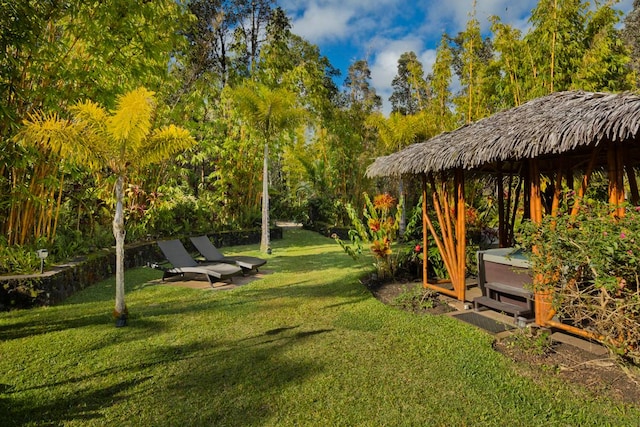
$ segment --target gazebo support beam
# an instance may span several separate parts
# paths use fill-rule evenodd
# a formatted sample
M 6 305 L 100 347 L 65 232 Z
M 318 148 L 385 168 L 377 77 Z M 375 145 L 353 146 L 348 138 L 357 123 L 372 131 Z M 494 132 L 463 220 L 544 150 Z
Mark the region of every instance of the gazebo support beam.
M 440 184 L 442 190 L 438 191 L 438 186 L 432 174 L 427 177 L 431 186 L 431 194 L 433 202 L 433 208 L 438 219 L 441 235 L 437 234 L 434 226 L 428 215 L 426 201 L 427 197 L 427 178 L 423 178 L 423 241 L 426 245 L 422 256 L 427 257 L 426 242 L 426 228 L 430 232 L 443 260 L 446 269 L 450 276 L 450 280 L 431 283 L 428 280 L 425 267 L 423 267 L 423 287 L 432 289 L 438 292 L 454 297 L 464 302 L 465 293 L 466 247 L 465 224 L 464 173 L 460 170 L 455 173 L 454 184 L 456 197 L 454 201 L 455 222 L 453 221 L 451 213 L 450 195 L 447 189 L 447 179 L 442 178 Z M 452 283 L 453 289 L 444 288 L 439 284 Z
M 609 185 L 608 189 L 609 195 L 609 203 L 612 210 L 612 215 L 619 217 L 624 216 L 624 177 L 623 175 L 624 171 L 622 151 L 618 144 L 610 143 L 607 150 L 607 160 Z
M 630 191 L 630 200 L 632 205 L 637 206 L 640 202 L 640 196 L 634 168 L 627 164 L 625 168 L 629 185 Z
M 593 150 L 589 163 L 581 181 L 581 185 L 575 197 L 573 206 L 570 214 L 572 218 L 576 217 L 579 211 L 581 203 L 587 188 L 592 172 L 595 167 L 598 156 L 600 149 L 600 145 Z
M 508 217 L 508 212 L 505 212 L 504 193 L 504 186 L 503 179 L 502 166 L 501 162 L 498 163 L 497 184 L 497 190 L 498 212 L 498 239 L 500 247 L 505 247 L 507 239 L 507 229 L 505 221 L 505 217 Z
M 428 210 L 427 181 L 427 177 L 425 173 L 421 174 L 422 188 L 422 225 L 423 243 L 422 247 L 423 253 L 423 287 L 427 288 L 428 280 Z
M 456 207 L 455 211 L 457 215 L 456 235 L 457 255 L 457 282 L 454 282 L 454 288 L 457 292 L 457 297 L 459 301 L 465 301 L 466 279 L 466 207 L 464 183 L 464 169 L 458 168 L 455 172 L 456 202 Z

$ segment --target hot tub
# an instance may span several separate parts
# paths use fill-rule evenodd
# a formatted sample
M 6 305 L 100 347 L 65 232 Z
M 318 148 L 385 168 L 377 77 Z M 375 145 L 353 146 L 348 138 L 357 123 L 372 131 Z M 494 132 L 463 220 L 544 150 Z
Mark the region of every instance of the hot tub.
M 524 252 L 511 247 L 485 250 L 477 252 L 478 270 L 478 284 L 482 292 L 482 296 L 474 299 L 474 307 L 484 306 L 512 314 L 516 317 L 524 317 L 528 319 L 533 316 L 533 292 L 531 291 L 532 277 L 529 260 Z

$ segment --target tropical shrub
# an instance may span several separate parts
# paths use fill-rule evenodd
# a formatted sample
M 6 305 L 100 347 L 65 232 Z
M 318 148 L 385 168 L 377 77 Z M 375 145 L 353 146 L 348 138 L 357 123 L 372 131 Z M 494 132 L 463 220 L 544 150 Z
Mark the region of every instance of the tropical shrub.
M 374 259 L 374 265 L 379 278 L 384 279 L 394 276 L 397 266 L 397 253 L 393 252 L 392 245 L 396 239 L 402 211 L 401 204 L 396 205 L 396 199 L 387 193 L 374 196 L 373 202 L 365 192 L 364 196 L 365 205 L 361 215 L 349 204 L 344 205 L 350 219 L 353 228 L 348 232 L 351 244 L 347 244 L 338 237 L 334 236 L 335 240 L 339 243 L 346 253 L 356 259 L 362 254 L 365 246 L 367 246 Z M 395 216 L 393 213 L 395 208 Z
M 613 217 L 607 204 L 589 201 L 576 218 L 566 215 L 555 218 L 546 217 L 540 227 L 530 223 L 523 223 L 518 233 L 519 245 L 527 249 L 536 248 L 532 252 L 531 259 L 534 276 L 542 278 L 534 285 L 539 290 L 552 290 L 553 306 L 561 320 L 585 329 L 602 338 L 611 349 L 636 363 L 640 363 L 640 207 L 628 207 L 624 218 Z
M 423 252 L 422 207 L 422 197 L 420 197 L 409 218 L 403 238 L 407 243 L 406 249 L 402 252 L 407 255 L 400 259 L 406 259 L 408 263 L 417 263 L 419 267 L 423 261 Z M 430 278 L 446 279 L 449 277 L 441 254 L 436 245 L 432 242 L 427 249 L 427 265 L 428 271 L 427 273 Z M 434 225 L 439 232 L 439 225 L 436 221 Z
M 9 273 L 14 274 L 29 274 L 37 272 L 40 267 L 40 260 L 37 256 L 35 250 L 32 250 L 30 247 L 18 245 L 8 246 L 5 241 L 0 246 L 0 274 L 5 274 Z

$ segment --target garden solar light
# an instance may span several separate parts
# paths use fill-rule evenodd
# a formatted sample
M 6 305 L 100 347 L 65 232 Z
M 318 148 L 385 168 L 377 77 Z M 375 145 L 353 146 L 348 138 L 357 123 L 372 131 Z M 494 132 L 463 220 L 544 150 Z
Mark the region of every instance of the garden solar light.
M 38 249 L 37 251 L 37 255 L 41 262 L 40 269 L 40 274 L 42 274 L 44 269 L 44 261 L 48 256 L 48 250 L 46 249 Z

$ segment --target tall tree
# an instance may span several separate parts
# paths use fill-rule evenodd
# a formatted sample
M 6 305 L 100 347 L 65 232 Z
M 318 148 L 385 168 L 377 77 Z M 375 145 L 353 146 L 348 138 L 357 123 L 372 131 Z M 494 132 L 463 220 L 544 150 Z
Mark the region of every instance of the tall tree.
M 254 72 L 258 62 L 260 55 L 261 48 L 264 42 L 264 36 L 266 28 L 271 20 L 271 16 L 275 0 L 235 0 L 238 15 L 243 18 L 239 20 L 239 24 L 234 33 L 234 41 L 236 54 L 239 54 L 248 68 L 250 75 Z M 238 45 L 243 45 L 239 49 Z
M 452 75 L 453 55 L 451 48 L 448 41 L 449 39 L 447 35 L 443 34 L 441 42 L 436 51 L 436 59 L 432 68 L 432 73 L 428 76 L 428 80 L 433 98 L 432 99 L 429 110 L 432 117 L 437 126 L 437 130 L 439 133 L 452 130 L 453 124 L 453 117 L 450 107 L 452 96 L 450 89 Z
M 494 65 L 500 69 L 503 76 L 502 83 L 505 107 L 509 107 L 518 106 L 522 104 L 526 95 L 523 88 L 523 81 L 526 75 L 531 74 L 526 70 L 530 62 L 525 59 L 529 56 L 526 53 L 528 48 L 523 41 L 521 32 L 511 26 L 501 22 L 499 17 L 495 16 L 491 18 L 492 23 L 491 30 L 494 35 L 493 42 L 493 46 L 497 54 L 494 60 Z
M 123 205 L 125 181 L 136 169 L 169 158 L 172 154 L 191 146 L 194 142 L 187 130 L 172 125 L 154 129 L 153 121 L 156 104 L 153 92 L 143 88 L 138 88 L 119 97 L 112 113 L 92 101 L 87 101 L 72 106 L 73 120 L 60 119 L 57 114 L 33 114 L 17 136 L 17 139 L 29 145 L 38 146 L 90 168 L 97 173 L 107 170 L 116 179 L 114 188 L 116 205 L 113 221 L 113 232 L 116 242 L 116 294 L 114 314 L 118 317 L 128 315 L 124 297 L 124 245 L 125 235 Z
M 527 83 L 528 99 L 559 91 L 566 90 L 571 87 L 572 77 L 577 71 L 584 54 L 583 31 L 584 32 L 586 4 L 579 0 L 540 0 L 533 10 L 529 21 L 532 25 L 532 29 L 525 38 L 531 57 L 533 74 L 529 76 Z
M 331 147 L 330 154 L 332 167 L 339 171 L 336 175 L 337 183 L 341 200 L 351 201 L 355 205 L 360 205 L 364 202 L 362 192 L 367 185 L 363 177 L 366 167 L 371 163 L 377 152 L 377 140 L 375 131 L 366 121 L 370 114 L 375 111 L 380 111 L 383 103 L 371 83 L 371 73 L 367 60 L 356 60 L 349 68 L 344 84 L 345 89 L 338 104 L 340 108 L 336 110 L 329 126 L 335 137 L 331 139 Z
M 382 101 L 371 84 L 371 72 L 367 60 L 358 60 L 349 66 L 347 78 L 345 79 L 346 97 L 346 103 L 349 107 L 364 111 L 366 115 L 375 110 L 380 109 L 382 105 Z
M 619 31 L 616 27 L 620 20 L 621 12 L 612 8 L 612 1 L 601 4 L 596 0 L 597 9 L 588 11 L 584 40 L 586 48 L 580 67 L 573 79 L 573 87 L 585 90 L 594 91 L 604 90 L 614 92 L 632 89 L 634 82 L 634 77 L 629 66 L 631 59 L 629 50 L 623 42 Z
M 34 111 L 61 111 L 81 98 L 93 99 L 109 108 L 113 107 L 116 95 L 141 84 L 154 89 L 161 89 L 167 82 L 167 69 L 173 57 L 178 58 L 177 52 L 183 47 L 179 29 L 186 16 L 180 4 L 172 0 L 132 3 L 126 0 L 107 0 L 99 2 L 88 2 L 77 0 L 43 1 L 4 1 L 0 2 L 1 51 L 0 60 L 0 163 L 0 229 L 11 244 L 26 244 L 43 236 L 35 220 L 58 209 L 50 209 L 51 194 L 61 194 L 66 173 L 58 167 L 58 159 L 33 148 L 25 149 L 12 143 L 11 138 L 25 119 Z
M 263 169 L 262 216 L 262 229 L 260 251 L 265 252 L 270 251 L 269 214 L 269 160 L 270 146 L 275 145 L 284 132 L 294 129 L 300 122 L 304 115 L 304 111 L 297 106 L 296 94 L 286 89 L 279 88 L 271 89 L 263 84 L 248 82 L 231 90 L 230 95 L 238 109 L 241 116 L 261 138 L 263 143 Z
M 398 60 L 397 73 L 392 82 L 393 92 L 389 99 L 392 105 L 392 111 L 396 111 L 406 115 L 412 115 L 425 108 L 430 99 L 429 87 L 424 77 L 423 67 L 421 63 L 414 52 L 404 52 Z
M 632 10 L 628 13 L 624 19 L 624 27 L 622 31 L 622 37 L 626 45 L 629 47 L 631 56 L 631 63 L 629 64 L 635 76 L 635 88 L 640 87 L 640 0 L 634 0 Z
M 479 22 L 475 16 L 475 0 L 474 2 L 473 11 L 464 31 L 459 33 L 453 40 L 455 44 L 453 66 L 462 86 L 460 94 L 453 100 L 457 107 L 457 111 L 463 123 L 470 123 L 486 116 L 490 113 L 487 107 L 484 89 L 487 65 L 492 57 L 492 48 L 490 39 L 482 39 Z

